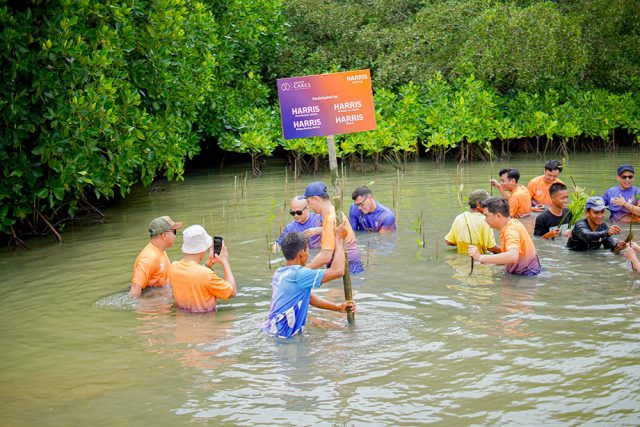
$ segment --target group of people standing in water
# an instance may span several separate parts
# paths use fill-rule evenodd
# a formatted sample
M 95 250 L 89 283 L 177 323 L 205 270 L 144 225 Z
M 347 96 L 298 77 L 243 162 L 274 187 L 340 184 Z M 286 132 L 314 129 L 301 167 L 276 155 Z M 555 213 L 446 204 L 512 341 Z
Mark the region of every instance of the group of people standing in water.
M 498 189 L 502 197 L 491 197 L 486 190 L 475 190 L 468 195 L 469 209 L 456 217 L 444 241 L 481 263 L 503 265 L 510 274 L 537 275 L 542 269 L 533 240 L 520 220 L 536 212 L 534 235 L 546 239 L 555 239 L 562 235 L 568 236 L 567 247 L 572 250 L 593 250 L 602 246 L 625 255 L 630 261 L 634 270 L 640 271 L 639 246 L 631 241 L 616 241 L 614 237 L 622 232 L 618 225 L 607 226 L 604 222 L 604 211 L 609 208 L 611 221 L 621 223 L 640 220 L 640 189 L 633 185 L 635 171 L 632 165 L 621 165 L 617 170 L 618 185 L 607 190 L 602 197 L 589 197 L 584 208 L 585 217 L 577 222 L 571 230 L 566 229 L 573 216 L 567 207 L 569 196 L 567 187 L 559 178 L 563 166 L 556 159 L 545 163 L 544 174 L 531 180 L 527 187 L 519 184 L 520 174 L 516 168 L 499 170 L 499 179 L 492 179 L 490 185 Z M 319 297 L 310 291 L 326 282 L 343 276 L 347 265 L 351 275 L 361 274 L 364 269 L 355 231 L 387 233 L 395 231 L 396 221 L 394 212 L 376 200 L 370 188 L 361 185 L 352 192 L 353 203 L 347 216 L 341 213 L 338 219 L 325 185 L 317 180 L 307 186 L 303 195 L 291 199 L 289 213 L 293 218 L 273 245 L 272 251 L 282 250 L 286 263 L 273 274 L 270 312 L 262 330 L 272 335 L 285 338 L 301 333 L 305 324 L 309 305 L 333 311 L 357 310 L 354 300 L 337 304 Z M 150 241 L 136 258 L 129 295 L 133 298 L 140 297 L 144 288 L 170 285 L 178 308 L 192 312 L 208 312 L 216 310 L 218 299 L 225 300 L 236 295 L 237 290 L 225 243 L 221 239 L 216 246 L 213 239 L 201 225 L 191 225 L 183 230 L 182 260 L 170 263 L 165 250 L 173 245 L 183 224 L 173 221 L 168 215 L 153 219 L 149 226 Z M 219 263 L 223 270 L 223 277 L 219 277 L 211 267 Z M 495 240 L 492 229 L 500 231 L 499 245 Z M 309 261 L 309 248 L 320 251 Z
M 569 194 L 567 186 L 558 178 L 563 169 L 559 160 L 550 160 L 545 165 L 544 174 L 532 179 L 526 187 L 518 183 L 520 176 L 518 169 L 503 169 L 499 171 L 499 180 L 492 179 L 490 184 L 499 190 L 502 197 L 490 197 L 485 190 L 477 190 L 468 195 L 469 210 L 456 218 L 450 231 L 445 237 L 446 244 L 458 247 L 458 252 L 465 253 L 481 263 L 504 265 L 508 273 L 522 275 L 538 275 L 542 270 L 534 243 L 525 227 L 518 219 L 529 217 L 532 212 L 541 212 L 535 219 L 534 235 L 546 239 L 555 239 L 562 235 L 566 236 L 568 249 L 578 251 L 594 250 L 603 247 L 617 253 L 621 252 L 629 259 L 634 270 L 640 271 L 640 262 L 638 258 L 639 246 L 628 238 L 621 242 L 612 237 L 621 233 L 621 228 L 616 224 L 609 226 L 604 222 L 605 210 L 610 210 L 610 222 L 625 223 L 640 221 L 640 189 L 633 184 L 636 169 L 628 163 L 617 168 L 618 185 L 610 188 L 601 196 L 592 196 L 586 200 L 584 210 L 585 217 L 576 222 L 572 229 L 567 228 L 572 219 L 572 213 L 568 208 Z M 497 246 L 490 228 L 500 231 L 500 247 Z

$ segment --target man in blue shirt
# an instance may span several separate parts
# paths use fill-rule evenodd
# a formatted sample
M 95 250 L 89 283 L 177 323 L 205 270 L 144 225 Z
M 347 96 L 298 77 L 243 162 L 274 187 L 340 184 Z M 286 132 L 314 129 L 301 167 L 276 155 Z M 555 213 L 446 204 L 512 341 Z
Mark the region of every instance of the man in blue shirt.
M 634 179 L 635 171 L 632 165 L 626 164 L 618 167 L 617 172 L 617 180 L 620 185 L 609 188 L 603 195 L 602 198 L 605 204 L 610 210 L 610 222 L 617 223 L 628 223 L 632 221 L 639 222 L 640 218 L 637 214 L 638 209 L 633 207 L 638 206 L 638 200 L 640 197 L 640 189 L 634 185 Z
M 351 207 L 349 213 L 349 217 L 350 223 L 354 231 L 363 231 L 378 232 L 382 233 L 395 231 L 396 227 L 395 220 L 395 214 L 388 208 L 375 200 L 371 190 L 366 186 L 360 186 L 353 191 L 352 196 L 354 203 Z
M 286 234 L 292 232 L 303 232 L 309 239 L 309 248 L 320 248 L 320 244 L 322 229 L 322 216 L 313 212 L 309 209 L 308 203 L 304 196 L 296 196 L 291 200 L 289 214 L 295 219 L 285 227 L 282 233 L 273 246 L 273 252 L 277 252 L 278 247 L 281 246 L 281 241 Z
M 336 230 L 336 248 L 333 261 L 329 269 L 309 269 L 304 267 L 309 256 L 308 238 L 302 233 L 296 232 L 286 234 L 282 240 L 282 251 L 286 260 L 286 265 L 278 269 L 274 274 L 272 282 L 272 296 L 269 317 L 263 327 L 263 331 L 280 338 L 288 338 L 302 332 L 306 321 L 309 305 L 333 311 L 345 312 L 349 306 L 355 314 L 356 307 L 354 301 L 349 301 L 339 304 L 335 304 L 312 293 L 312 288 L 319 288 L 321 284 L 343 276 L 345 271 L 344 242 L 345 227 L 343 222 Z

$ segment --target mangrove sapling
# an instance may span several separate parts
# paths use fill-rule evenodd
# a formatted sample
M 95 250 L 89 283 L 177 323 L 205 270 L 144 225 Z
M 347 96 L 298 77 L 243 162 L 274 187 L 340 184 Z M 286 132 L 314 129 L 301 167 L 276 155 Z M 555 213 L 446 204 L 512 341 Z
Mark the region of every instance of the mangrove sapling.
M 470 225 L 469 226 L 468 220 L 465 214 L 466 213 L 466 209 L 464 205 L 463 200 L 462 194 L 464 189 L 464 185 L 462 182 L 457 193 L 457 198 L 461 208 L 463 209 L 462 215 L 466 225 L 469 236 L 469 241 L 468 245 L 473 245 L 473 237 Z M 470 271 L 467 277 L 471 277 L 473 275 L 475 263 L 473 257 L 469 256 L 470 260 Z M 484 252 L 484 248 L 480 245 L 476 245 L 480 247 L 481 251 Z
M 268 266 L 270 271 L 272 269 L 271 264 L 271 256 L 270 258 L 271 250 L 271 245 L 270 241 L 269 236 L 268 234 L 265 234 L 266 242 L 266 251 L 268 255 Z

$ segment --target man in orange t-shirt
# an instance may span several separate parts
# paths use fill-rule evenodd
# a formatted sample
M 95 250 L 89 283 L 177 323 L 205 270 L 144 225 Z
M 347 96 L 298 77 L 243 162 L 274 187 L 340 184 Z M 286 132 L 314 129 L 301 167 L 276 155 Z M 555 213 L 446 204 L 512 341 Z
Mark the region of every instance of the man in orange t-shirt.
M 224 241 L 221 248 L 220 254 L 213 254 L 212 249 L 213 239 L 201 225 L 192 225 L 184 230 L 182 251 L 184 255 L 183 259 L 172 263 L 169 270 L 169 276 L 175 301 L 178 308 L 191 312 L 208 312 L 216 310 L 218 298 L 225 300 L 236 295 L 236 283 L 228 261 L 228 253 Z M 214 271 L 200 264 L 208 252 L 210 257 L 206 265 L 210 266 L 217 262 L 221 264 L 224 270 L 224 279 L 218 277 Z
M 149 287 L 160 287 L 168 285 L 168 273 L 170 261 L 165 251 L 172 246 L 175 241 L 177 229 L 181 228 L 182 224 L 174 222 L 169 216 L 163 216 L 154 219 L 149 226 L 150 240 L 137 257 L 134 264 L 134 270 L 132 276 L 129 294 L 130 298 L 136 298 L 140 297 L 143 289 Z
M 512 168 L 506 169 L 506 168 L 499 171 L 500 180 L 492 179 L 490 184 L 497 188 L 508 202 L 510 214 L 511 218 L 523 218 L 531 215 L 531 198 L 528 190 L 525 186 L 518 184 L 520 174 L 518 170 Z
M 510 218 L 509 211 L 509 204 L 505 199 L 493 197 L 482 202 L 481 207 L 483 208 L 486 222 L 492 228 L 500 231 L 501 253 L 493 255 L 481 254 L 477 247 L 470 245 L 467 254 L 480 263 L 504 265 L 507 273 L 527 276 L 539 274 L 542 269 L 535 246 L 525 227 L 520 221 Z
M 551 197 L 549 193 L 549 189 L 552 184 L 557 183 L 565 184 L 558 178 L 562 170 L 562 165 L 560 161 L 556 160 L 550 160 L 544 164 L 544 174 L 530 180 L 527 186 L 529 192 L 533 203 L 536 205 L 533 209 L 535 211 L 544 211 L 544 206 L 548 206 L 552 205 Z
M 304 197 L 307 199 L 309 207 L 316 213 L 322 215 L 322 223 L 321 250 L 306 266 L 307 268 L 314 269 L 320 268 L 324 265 L 330 266 L 336 246 L 335 238 L 336 218 L 335 207 L 331 204 L 326 186 L 319 180 L 308 185 L 305 190 Z M 354 232 L 345 215 L 341 214 L 344 222 L 346 221 L 345 227 L 347 231 L 347 236 L 345 239 L 345 248 L 347 252 L 347 256 L 350 275 L 358 274 L 364 271 L 360 251 L 357 245 L 357 240 Z

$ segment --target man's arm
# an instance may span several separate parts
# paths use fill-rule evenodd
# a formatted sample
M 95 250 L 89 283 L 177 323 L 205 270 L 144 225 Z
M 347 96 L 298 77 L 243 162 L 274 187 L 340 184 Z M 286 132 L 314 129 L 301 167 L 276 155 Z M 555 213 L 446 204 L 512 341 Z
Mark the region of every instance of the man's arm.
M 356 313 L 356 305 L 354 301 L 348 301 L 340 304 L 336 304 L 329 301 L 318 296 L 312 292 L 310 298 L 310 305 L 319 308 L 334 311 L 342 312 L 343 313 L 347 311 L 347 307 L 351 307 L 352 313 Z
M 349 213 L 349 221 L 351 226 L 354 231 L 358 229 L 360 213 L 360 211 L 356 205 L 352 205 L 350 208 Z
M 512 194 L 505 190 L 498 180 L 494 179 L 491 179 L 490 184 L 499 190 L 501 194 L 504 199 L 509 200 Z
M 237 293 L 236 284 L 235 279 L 230 266 L 228 259 L 228 252 L 225 244 L 223 240 L 221 251 L 220 250 L 220 254 L 214 254 L 213 263 L 217 262 L 221 264 L 223 268 L 224 272 L 223 278 L 232 285 L 232 292 L 229 297 L 235 297 Z
M 586 222 L 578 222 L 574 227 L 572 233 L 573 237 L 578 239 L 584 242 L 588 243 L 597 241 L 601 239 L 606 239 L 609 235 L 608 230 L 598 231 L 591 231 L 588 226 Z
M 484 264 L 494 264 L 501 265 L 512 264 L 518 261 L 519 256 L 519 252 L 517 248 L 513 248 L 509 249 L 505 252 L 500 253 L 493 255 L 486 255 L 480 254 L 478 248 L 472 245 L 469 245 L 468 254 L 470 256 L 475 260 L 480 262 Z
M 501 253 L 501 248 L 497 245 L 487 249 L 489 251 L 495 254 L 497 254 Z
M 344 226 L 341 224 L 337 231 L 336 242 L 336 248 L 334 252 L 334 257 L 331 266 L 325 273 L 322 280 L 322 284 L 332 280 L 344 276 L 346 267 L 345 264 L 345 260 L 344 239 L 341 235 L 341 231 L 344 230 Z
M 131 285 L 129 293 L 129 297 L 133 299 L 134 298 L 138 298 L 141 296 L 142 288 L 139 284 L 138 286 L 137 284 L 132 282 Z
M 310 262 L 306 264 L 306 268 L 315 269 L 320 268 L 330 262 L 332 258 L 334 251 L 327 249 L 322 249 Z

